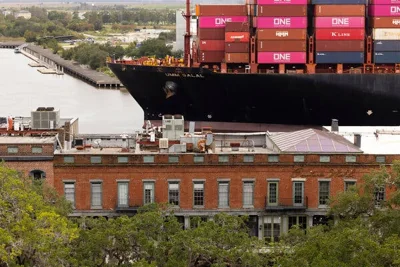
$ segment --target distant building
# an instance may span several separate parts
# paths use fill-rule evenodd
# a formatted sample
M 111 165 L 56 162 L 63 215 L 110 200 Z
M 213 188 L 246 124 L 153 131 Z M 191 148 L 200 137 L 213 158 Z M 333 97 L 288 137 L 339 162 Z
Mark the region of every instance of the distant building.
M 184 11 L 179 9 L 176 13 L 176 43 L 174 47 L 175 50 L 183 50 L 184 48 L 184 36 L 186 32 L 186 21 L 182 14 Z M 191 22 L 191 33 L 192 35 L 191 42 L 196 39 L 192 38 L 197 36 L 197 20 L 192 17 Z
M 22 17 L 26 19 L 30 19 L 31 17 L 31 13 L 29 11 L 25 10 L 22 10 L 14 12 L 14 17 L 17 18 Z
M 12 14 L 12 12 L 10 10 L 2 9 L 0 11 L 3 16 L 6 16 Z

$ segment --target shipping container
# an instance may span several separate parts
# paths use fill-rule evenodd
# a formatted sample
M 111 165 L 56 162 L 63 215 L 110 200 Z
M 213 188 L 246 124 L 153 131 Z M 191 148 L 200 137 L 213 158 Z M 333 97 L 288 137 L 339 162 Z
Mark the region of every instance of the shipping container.
M 272 40 L 274 41 L 268 40 L 258 40 L 257 47 L 257 51 L 260 52 L 284 52 L 288 51 L 293 52 L 306 52 L 307 50 L 307 42 L 303 40 L 288 40 L 280 41 Z
M 196 15 L 199 16 L 247 16 L 248 14 L 246 5 L 197 5 L 196 8 Z
M 257 55 L 257 62 L 261 64 L 301 64 L 306 63 L 306 52 L 258 52 Z
M 249 53 L 226 53 L 225 56 L 225 62 L 230 63 L 248 63 L 249 61 Z
M 198 32 L 198 38 L 202 40 L 225 40 L 225 29 L 223 28 L 219 28 L 215 29 L 199 29 Z
M 385 5 L 396 4 L 400 4 L 400 0 L 370 0 L 370 4 L 373 5 Z
M 375 52 L 374 55 L 374 63 L 387 64 L 400 63 L 400 52 Z
M 308 4 L 308 0 L 258 0 L 258 4 L 261 5 L 281 5 L 279 4 L 288 5 L 306 5 Z
M 199 54 L 199 61 L 203 63 L 219 63 L 224 61 L 225 52 L 223 51 L 200 51 Z
M 279 16 L 292 17 L 296 17 L 307 16 L 307 5 L 288 5 L 284 6 L 278 5 L 258 5 L 257 16 L 262 17 L 271 17 L 271 16 L 275 17 Z
M 370 20 L 370 27 L 375 28 L 400 28 L 400 17 L 371 17 Z
M 225 52 L 228 53 L 243 53 L 248 52 L 250 51 L 250 47 L 249 43 L 225 43 Z
M 364 40 L 365 38 L 365 29 L 363 28 L 361 29 L 315 29 L 315 36 L 316 40 Z
M 250 26 L 248 22 L 227 22 L 225 26 L 225 32 L 249 32 L 250 28 Z
M 316 40 L 318 41 L 315 42 L 316 46 L 316 51 L 335 52 L 341 51 L 352 52 L 360 52 L 364 51 L 365 47 L 365 42 L 362 40 L 341 41 L 340 41 Z
M 246 0 L 246 5 L 257 5 L 257 0 Z
M 316 52 L 315 62 L 318 64 L 323 64 L 321 63 L 330 64 L 360 64 L 364 63 L 364 52 L 331 52 L 325 51 L 327 52 Z
M 225 42 L 239 42 L 248 43 L 250 39 L 250 35 L 249 32 L 226 32 L 225 35 Z
M 368 2 L 368 0 L 311 0 L 311 3 L 315 5 L 316 4 L 333 5 L 341 4 L 342 5 L 359 4 L 367 4 Z
M 369 13 L 367 13 L 371 16 L 380 16 L 384 17 L 395 16 L 400 16 L 400 5 L 370 5 L 369 8 Z
M 373 29 L 373 39 L 376 40 L 400 40 L 400 29 L 387 29 L 381 28 L 383 29 Z
M 375 52 L 390 51 L 400 51 L 400 40 L 374 40 L 374 50 Z
M 249 17 L 245 16 L 212 16 L 210 17 L 199 17 L 199 28 L 224 28 L 226 22 L 247 22 Z
M 257 39 L 260 40 L 306 40 L 307 38 L 307 31 L 304 29 L 258 29 L 257 32 Z
M 307 17 L 257 17 L 256 19 L 256 23 L 257 27 L 261 29 L 270 28 L 281 28 L 302 29 L 307 28 Z
M 315 16 L 323 16 L 327 17 L 342 16 L 365 16 L 365 5 L 345 5 L 347 6 L 341 5 L 315 5 L 315 7 L 314 12 Z
M 364 28 L 365 26 L 365 18 L 363 17 L 316 17 L 315 20 L 315 27 L 318 28 Z
M 225 49 L 225 41 L 223 40 L 200 40 L 199 43 L 199 49 L 202 51 L 224 51 Z

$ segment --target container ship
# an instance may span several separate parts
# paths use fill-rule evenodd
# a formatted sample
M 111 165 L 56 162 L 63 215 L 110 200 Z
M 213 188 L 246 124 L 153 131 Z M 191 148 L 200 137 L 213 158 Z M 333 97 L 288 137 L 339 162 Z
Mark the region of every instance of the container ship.
M 341 125 L 400 125 L 400 0 L 302 0 L 248 0 L 242 5 L 196 5 L 197 36 L 190 36 L 191 0 L 186 0 L 186 26 L 184 59 L 167 58 L 163 59 L 143 58 L 136 60 L 108 60 L 108 65 L 143 109 L 146 120 L 159 120 L 163 114 L 183 114 L 186 120 L 201 121 L 312 125 L 325 125 L 338 118 Z

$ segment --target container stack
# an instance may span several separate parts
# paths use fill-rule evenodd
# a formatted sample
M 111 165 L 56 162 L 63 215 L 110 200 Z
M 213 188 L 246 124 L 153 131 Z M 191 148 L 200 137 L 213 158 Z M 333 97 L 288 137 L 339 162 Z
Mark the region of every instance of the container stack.
M 198 23 L 199 62 L 204 63 L 220 63 L 224 61 L 225 55 L 225 30 L 226 22 L 235 22 L 244 23 L 248 22 L 247 7 L 246 5 L 196 5 L 196 14 L 198 17 Z
M 400 63 L 400 0 L 371 0 L 371 5 L 369 6 L 370 24 L 372 27 L 372 33 L 374 41 L 374 63 L 381 64 L 387 64 Z
M 307 0 L 257 0 L 257 16 L 252 25 L 257 28 L 257 61 L 261 64 L 302 64 L 306 63 L 307 37 Z
M 239 22 L 227 22 L 225 29 L 225 63 L 249 63 L 250 59 L 249 52 L 250 32 L 250 27 L 248 22 L 243 23 Z
M 313 0 L 312 3 L 315 4 L 314 11 L 315 19 L 314 17 L 315 39 L 316 53 L 315 62 L 318 64 L 364 64 L 365 36 L 365 11 L 366 13 L 365 3 L 360 0 Z

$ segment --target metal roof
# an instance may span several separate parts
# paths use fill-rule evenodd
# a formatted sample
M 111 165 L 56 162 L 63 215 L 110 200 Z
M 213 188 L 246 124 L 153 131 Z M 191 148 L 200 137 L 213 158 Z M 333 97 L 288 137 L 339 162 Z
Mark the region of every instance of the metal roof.
M 300 152 L 305 153 L 309 152 L 330 153 L 363 153 L 360 149 L 350 142 L 341 136 L 336 135 L 332 133 L 324 132 L 319 130 L 313 129 L 307 129 L 293 132 L 282 133 L 275 135 L 270 136 L 271 140 L 276 144 L 280 151 L 285 152 Z

